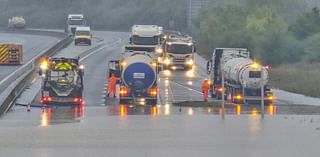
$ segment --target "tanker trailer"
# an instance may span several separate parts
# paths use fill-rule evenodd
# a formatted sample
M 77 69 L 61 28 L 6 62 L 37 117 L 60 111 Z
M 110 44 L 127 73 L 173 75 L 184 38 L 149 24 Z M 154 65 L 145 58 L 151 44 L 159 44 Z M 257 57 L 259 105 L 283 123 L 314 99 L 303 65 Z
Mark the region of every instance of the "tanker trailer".
M 267 85 L 268 81 L 268 70 L 263 66 L 253 61 L 250 57 L 250 53 L 245 49 L 218 48 L 220 49 L 215 49 L 213 56 L 212 61 L 209 62 L 208 67 L 210 74 L 212 82 L 211 89 L 211 96 L 218 99 L 222 99 L 222 91 L 225 90 L 225 95 L 226 99 L 230 99 L 232 103 L 241 104 L 256 104 L 261 102 L 261 88 L 263 88 L 264 94 L 264 99 L 266 104 L 271 104 L 274 98 L 272 93 Z M 222 74 L 224 75 L 225 81 L 225 89 L 222 89 Z
M 157 73 L 157 63 L 153 54 L 149 52 L 135 51 L 131 51 L 123 53 L 122 58 L 120 61 L 121 80 L 120 87 L 120 104 L 126 104 L 130 103 L 137 104 L 143 104 L 141 105 L 149 104 L 153 105 L 157 104 L 157 98 L 158 94 L 157 81 L 158 78 Z

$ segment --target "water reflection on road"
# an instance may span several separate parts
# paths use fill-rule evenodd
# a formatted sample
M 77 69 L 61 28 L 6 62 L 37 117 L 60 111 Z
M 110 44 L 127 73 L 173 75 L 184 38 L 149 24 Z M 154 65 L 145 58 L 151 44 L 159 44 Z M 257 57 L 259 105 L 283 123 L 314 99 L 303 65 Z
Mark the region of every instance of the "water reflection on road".
M 79 122 L 86 117 L 84 117 L 84 109 L 89 110 L 90 114 L 94 110 L 103 110 L 106 112 L 106 116 L 112 116 L 127 117 L 133 115 L 139 115 L 150 116 L 154 117 L 161 116 L 184 115 L 188 116 L 209 115 L 216 115 L 218 116 L 223 114 L 223 109 L 220 107 L 186 107 L 174 106 L 170 104 L 160 105 L 135 105 L 121 104 L 119 105 L 109 105 L 105 107 L 93 108 L 92 107 L 78 106 L 61 107 L 51 108 L 42 109 L 40 116 L 40 126 L 45 127 L 56 124 L 75 123 Z M 261 120 L 261 107 L 258 105 L 226 105 L 224 112 L 225 116 L 236 116 L 249 115 L 249 120 L 251 128 L 249 129 L 253 132 L 255 132 L 259 129 L 259 125 Z M 312 106 L 293 106 L 269 105 L 265 107 L 265 115 L 271 117 L 280 114 L 290 115 L 291 114 L 297 115 L 302 114 L 320 114 L 320 107 Z
M 119 105 L 111 105 L 107 106 L 107 115 L 114 116 L 118 116 L 139 115 L 164 116 L 168 116 L 178 114 L 183 114 L 191 116 L 196 115 L 220 115 L 223 113 L 223 109 L 220 107 L 185 107 L 173 106 L 169 104 L 161 105 L 134 105 L 123 104 Z M 232 115 L 237 115 L 239 116 L 244 114 L 246 115 L 250 114 L 251 115 L 260 115 L 260 106 L 254 105 L 255 106 L 235 105 L 228 105 L 225 109 L 225 114 Z M 277 114 L 277 106 L 273 105 L 267 105 L 266 108 L 265 114 L 267 114 L 271 116 Z
M 46 127 L 50 125 L 66 123 L 70 123 L 79 122 L 82 117 L 83 117 L 84 113 L 84 106 L 60 106 L 62 107 L 48 108 L 43 109 L 39 112 L 41 112 L 41 119 L 40 117 L 42 127 Z

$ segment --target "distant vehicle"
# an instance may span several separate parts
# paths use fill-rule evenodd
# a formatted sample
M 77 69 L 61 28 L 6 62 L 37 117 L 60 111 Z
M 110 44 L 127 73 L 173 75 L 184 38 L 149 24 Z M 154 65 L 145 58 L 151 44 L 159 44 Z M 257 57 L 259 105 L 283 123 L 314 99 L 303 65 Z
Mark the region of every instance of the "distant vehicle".
M 261 101 L 261 90 L 263 87 L 264 96 L 264 100 L 266 104 L 271 104 L 274 99 L 273 95 L 270 89 L 267 85 L 268 79 L 268 70 L 263 66 L 253 61 L 250 57 L 250 53 L 247 49 L 237 48 L 216 48 L 213 53 L 212 58 L 207 64 L 207 69 L 210 74 L 211 86 L 211 96 L 221 100 L 223 90 L 225 91 L 225 96 L 226 98 L 230 97 L 232 102 L 238 104 L 259 104 Z M 225 81 L 224 85 L 225 89 L 222 89 L 222 72 L 224 75 Z
M 120 73 L 120 104 L 129 104 L 129 103 L 145 105 L 147 104 L 152 105 L 156 105 L 157 103 L 158 90 L 157 83 L 158 77 L 157 66 L 157 62 L 154 58 L 154 53 L 147 52 L 143 51 L 129 51 L 122 54 L 122 57 L 120 61 L 111 61 L 114 66 L 110 66 L 111 72 Z M 119 67 L 119 70 L 116 70 L 116 67 Z
M 84 104 L 82 93 L 83 93 L 83 86 L 84 66 L 79 63 L 79 59 L 69 58 L 47 58 L 42 60 L 39 74 L 43 76 L 43 80 L 41 92 L 41 103 L 47 105 L 80 105 Z
M 75 35 L 75 32 L 77 27 L 86 26 L 86 21 L 83 14 L 69 14 L 66 23 L 65 33 L 66 33 L 71 36 Z
M 191 36 L 183 35 L 179 36 L 175 35 L 172 35 L 167 37 L 168 38 L 166 42 L 165 43 L 165 55 L 163 63 L 164 69 L 174 69 L 177 67 L 181 67 L 185 69 L 185 70 L 189 70 L 192 69 L 195 63 L 194 60 L 195 46 Z
M 14 17 L 13 17 L 9 19 L 8 20 L 8 28 L 25 28 L 26 26 L 26 19 L 25 21 L 24 17 L 20 16 L 16 16 Z
M 92 43 L 92 36 L 91 32 L 90 27 L 85 27 L 81 26 L 83 27 L 77 27 L 75 32 L 74 43 L 76 45 L 80 44 L 84 44 L 91 45 Z
M 155 53 L 157 57 L 163 57 L 163 45 L 162 38 L 161 38 L 163 34 L 163 27 L 162 27 L 155 25 L 133 25 L 132 28 L 132 34 L 130 38 L 130 44 L 137 49 L 134 50 L 139 51 L 144 51 L 153 52 Z
M 22 44 L 3 43 L 2 43 L 0 43 L 0 64 L 22 64 L 23 62 L 23 48 Z

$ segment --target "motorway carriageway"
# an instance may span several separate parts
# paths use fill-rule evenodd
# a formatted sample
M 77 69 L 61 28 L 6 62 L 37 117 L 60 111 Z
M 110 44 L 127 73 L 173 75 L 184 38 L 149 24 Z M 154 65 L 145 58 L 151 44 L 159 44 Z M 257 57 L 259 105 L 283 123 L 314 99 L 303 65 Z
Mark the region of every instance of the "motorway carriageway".
M 79 55 L 83 58 L 82 62 L 85 66 L 85 83 L 84 98 L 86 103 L 84 107 L 61 107 L 46 109 L 32 108 L 31 112 L 26 112 L 26 107 L 16 106 L 0 120 L 0 156 L 94 156 L 229 156 L 245 157 L 256 156 L 316 156 L 320 153 L 318 147 L 320 143 L 320 120 L 319 112 L 299 112 L 299 108 L 303 110 L 307 107 L 296 106 L 297 111 L 292 111 L 290 107 L 276 105 L 266 108 L 266 119 L 260 119 L 258 106 L 234 106 L 227 109 L 227 114 L 224 119 L 220 116 L 220 108 L 183 108 L 172 106 L 172 103 L 178 101 L 201 100 L 200 85 L 205 75 L 204 65 L 197 65 L 195 79 L 188 79 L 182 71 L 174 72 L 170 78 L 159 78 L 161 104 L 156 106 L 138 107 L 127 105 L 118 105 L 116 99 L 110 98 L 105 99 L 105 94 L 107 70 L 107 60 L 119 59 L 122 46 L 128 42 L 129 34 L 116 32 L 94 32 L 94 36 L 105 39 L 101 42 L 95 42 L 92 47 L 98 46 L 92 51 L 86 51 L 91 48 L 87 46 L 76 46 L 72 44 L 57 55 L 62 56 L 68 55 L 73 56 Z M 40 101 L 37 97 L 32 104 L 36 105 Z M 199 58 L 196 63 L 205 64 Z M 310 111 L 318 110 L 318 108 L 309 108 Z

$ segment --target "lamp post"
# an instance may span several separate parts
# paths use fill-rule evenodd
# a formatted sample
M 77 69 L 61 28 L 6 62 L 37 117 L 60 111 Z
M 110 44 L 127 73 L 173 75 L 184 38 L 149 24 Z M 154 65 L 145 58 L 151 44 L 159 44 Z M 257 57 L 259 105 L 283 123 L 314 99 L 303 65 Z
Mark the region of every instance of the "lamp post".
M 222 79 L 221 77 L 222 87 L 222 103 L 221 101 L 222 105 L 222 117 L 224 120 L 225 114 L 225 82 L 224 73 L 223 69 L 221 69 Z M 223 63 L 222 66 L 220 67 L 223 67 Z
M 263 78 L 264 74 L 263 76 L 264 73 L 262 65 L 261 68 L 261 115 L 263 120 L 264 116 L 264 106 L 265 108 L 264 103 L 264 87 Z

